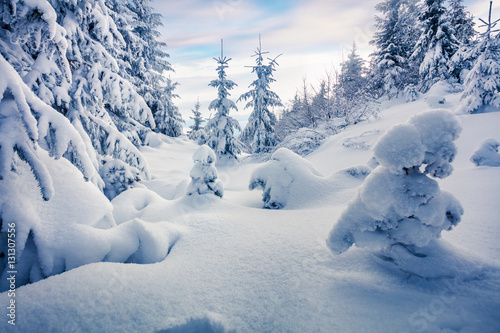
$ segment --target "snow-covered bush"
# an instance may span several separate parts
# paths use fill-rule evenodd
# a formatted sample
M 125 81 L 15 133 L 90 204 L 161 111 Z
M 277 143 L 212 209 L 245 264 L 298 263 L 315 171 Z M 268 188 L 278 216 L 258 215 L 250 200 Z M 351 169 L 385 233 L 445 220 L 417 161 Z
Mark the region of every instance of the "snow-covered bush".
M 114 159 L 105 163 L 100 169 L 100 174 L 105 184 L 104 190 L 104 194 L 111 200 L 122 192 L 130 188 L 137 186 L 137 182 L 141 182 L 140 172 L 138 169 L 131 166 L 118 159 Z
M 190 173 L 191 182 L 188 186 L 187 195 L 200 194 L 206 194 L 211 193 L 222 198 L 223 194 L 223 185 L 221 180 L 217 179 L 218 175 L 217 170 L 214 165 L 216 161 L 216 156 L 213 150 L 208 145 L 201 145 L 193 155 L 194 166 Z
M 428 176 L 443 178 L 452 173 L 451 163 L 456 153 L 456 148 L 453 142 L 458 136 L 461 130 L 457 121 L 451 113 L 445 110 L 434 110 L 415 115 L 408 123 L 394 126 L 380 138 L 374 149 L 374 154 L 380 165 L 366 178 L 357 195 L 350 203 L 330 233 L 327 243 L 332 252 L 339 254 L 346 251 L 353 245 L 381 250 L 383 256 L 397 263 L 407 255 L 426 257 L 426 247 L 439 237 L 442 230 L 449 230 L 460 222 L 463 210 L 459 202 L 450 194 L 440 191 L 438 183 Z
M 500 143 L 496 140 L 492 139 L 488 139 L 483 141 L 473 154 L 470 159 L 476 166 L 500 166 L 500 155 L 498 149 L 500 147 Z
M 254 170 L 251 176 L 249 187 L 250 191 L 259 188 L 263 190 L 263 200 L 265 208 L 274 209 L 279 209 L 285 207 L 292 196 L 300 200 L 300 193 L 304 191 L 306 186 L 314 187 L 314 185 L 324 180 L 321 174 L 313 167 L 311 163 L 286 148 L 280 148 L 272 155 L 270 160 L 263 165 Z M 321 177 L 322 180 L 317 179 Z
M 326 136 L 319 132 L 308 128 L 302 128 L 294 133 L 288 135 L 278 146 L 278 148 L 286 148 L 290 150 L 299 155 L 304 156 L 309 154 L 315 150 L 326 138 Z

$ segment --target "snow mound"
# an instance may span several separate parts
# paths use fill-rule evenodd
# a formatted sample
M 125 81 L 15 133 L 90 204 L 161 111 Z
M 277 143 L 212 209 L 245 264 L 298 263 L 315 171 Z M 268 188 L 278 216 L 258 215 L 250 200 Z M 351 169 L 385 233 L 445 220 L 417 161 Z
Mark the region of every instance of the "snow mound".
M 285 148 L 280 148 L 272 155 L 270 160 L 259 167 L 252 173 L 249 186 L 250 190 L 258 188 L 263 190 L 263 200 L 265 208 L 274 209 L 279 209 L 288 205 L 293 207 L 299 203 L 309 202 L 325 191 L 320 191 L 316 194 L 314 189 L 319 189 L 325 186 L 326 179 L 316 170 L 310 162 L 289 150 Z
M 198 318 L 192 318 L 188 319 L 185 323 L 163 330 L 156 332 L 159 333 L 232 333 L 237 331 L 231 329 L 227 329 L 223 323 L 214 315 L 209 315 L 204 317 Z
M 139 216 L 141 212 L 149 206 L 153 204 L 165 202 L 166 200 L 164 199 L 156 193 L 146 188 L 133 188 L 122 193 L 112 200 L 113 208 L 113 217 L 118 224 L 131 220 Z
M 487 139 L 480 144 L 473 154 L 470 159 L 476 166 L 489 166 L 496 167 L 500 166 L 500 155 L 498 149 L 500 144 L 497 140 L 491 139 Z

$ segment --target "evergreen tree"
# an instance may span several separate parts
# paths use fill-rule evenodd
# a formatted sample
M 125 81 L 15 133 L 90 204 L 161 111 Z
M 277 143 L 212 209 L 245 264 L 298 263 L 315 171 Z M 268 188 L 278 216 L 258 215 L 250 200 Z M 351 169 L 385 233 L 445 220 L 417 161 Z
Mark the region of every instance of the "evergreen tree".
M 382 93 L 386 95 L 390 98 L 397 96 L 404 88 L 408 84 L 412 83 L 414 74 L 408 60 L 418 37 L 415 32 L 416 20 L 416 8 L 415 1 L 411 0 L 386 0 L 376 5 L 376 10 L 380 12 L 382 16 L 376 16 L 376 26 L 377 30 L 371 43 L 376 46 L 376 51 L 372 55 L 373 59 L 372 80 L 380 82 Z
M 500 107 L 500 37 L 498 30 L 494 29 L 499 20 L 491 22 L 491 10 L 492 2 L 490 2 L 490 8 L 488 22 L 480 19 L 484 24 L 486 31 L 480 35 L 480 41 L 466 52 L 465 59 L 474 59 L 473 66 L 465 79 L 465 90 L 463 91 L 462 98 L 466 112 L 472 113 L 479 112 L 486 106 Z
M 196 151 L 193 156 L 194 166 L 190 173 L 191 181 L 187 189 L 187 196 L 196 195 L 212 194 L 221 198 L 223 197 L 223 183 L 218 177 L 218 173 L 216 168 L 214 165 L 216 161 L 216 156 L 212 149 L 206 145 L 201 145 Z
M 468 12 L 466 10 L 465 6 L 462 4 L 463 0 L 449 0 L 449 9 L 448 13 L 450 25 L 453 29 L 453 33 L 456 39 L 460 44 L 469 45 L 471 44 L 476 34 L 474 27 L 475 24 L 473 20 L 473 16 Z
M 268 65 L 264 64 L 263 55 L 269 52 L 262 52 L 259 35 L 259 46 L 255 52 L 256 61 L 256 65 L 252 67 L 252 73 L 256 73 L 257 79 L 249 86 L 253 88 L 246 93 L 242 94 L 238 100 L 250 101 L 246 104 L 245 108 L 253 107 L 253 110 L 249 117 L 247 125 L 243 131 L 241 136 L 241 140 L 250 146 L 253 153 L 269 152 L 276 144 L 276 140 L 274 132 L 274 127 L 276 124 L 276 117 L 269 107 L 283 106 L 279 97 L 276 93 L 270 90 L 270 83 L 274 82 L 273 73 L 277 64 L 276 59 L 269 59 Z
M 463 82 L 464 76 L 471 69 L 472 65 L 471 59 L 467 59 L 467 53 L 473 44 L 476 33 L 474 29 L 475 24 L 471 15 L 465 10 L 465 6 L 462 4 L 463 0 L 450 0 L 449 11 L 448 13 L 449 19 L 454 30 L 454 34 L 460 46 L 456 53 L 452 57 L 449 64 L 449 71 L 452 76 L 456 78 L 459 82 Z
M 177 137 L 183 134 L 183 124 L 184 122 L 177 106 L 173 103 L 173 99 L 179 97 L 178 95 L 173 93 L 173 92 L 180 83 L 172 82 L 170 78 L 167 78 L 166 81 L 164 88 L 163 86 L 165 100 L 164 100 L 163 104 L 158 105 L 156 111 L 155 115 L 155 119 L 157 126 L 156 131 L 162 133 L 171 137 Z
M 422 32 L 411 57 L 414 62 L 419 64 L 420 89 L 425 92 L 435 83 L 440 80 L 445 80 L 450 77 L 449 70 L 449 62 L 451 58 L 458 49 L 459 43 L 455 37 L 453 28 L 446 10 L 443 4 L 445 0 L 425 0 L 422 12 L 419 18 L 422 26 Z
M 203 129 L 201 125 L 201 124 L 206 121 L 204 120 L 200 111 L 200 105 L 199 98 L 195 104 L 195 108 L 192 110 L 193 116 L 194 117 L 190 117 L 194 122 L 194 124 L 190 126 L 190 129 L 193 131 L 197 131 Z
M 201 125 L 205 122 L 205 120 L 202 116 L 202 115 L 200 111 L 201 104 L 200 106 L 199 98 L 195 104 L 195 108 L 193 110 L 192 108 L 193 117 L 189 117 L 195 122 L 190 127 L 190 132 L 188 133 L 188 137 L 199 144 L 204 144 L 206 141 L 206 133 L 204 129 Z
M 353 42 L 353 49 L 349 54 L 347 60 L 341 64 L 341 72 L 339 76 L 339 83 L 335 88 L 335 96 L 334 113 L 339 117 L 345 117 L 346 123 L 351 124 L 356 123 L 374 112 L 370 105 L 373 99 L 367 88 L 368 84 L 365 74 L 364 61 L 356 52 L 356 46 Z
M 210 81 L 209 86 L 217 88 L 218 92 L 218 97 L 210 103 L 209 108 L 217 113 L 208 122 L 205 129 L 207 133 L 207 140 L 206 144 L 215 152 L 219 161 L 222 157 L 237 160 L 237 155 L 241 153 L 242 143 L 234 137 L 234 130 L 242 130 L 238 121 L 228 115 L 231 109 L 237 110 L 236 104 L 227 97 L 230 96 L 229 90 L 233 89 L 236 84 L 232 81 L 227 79 L 225 71 L 231 58 L 228 58 L 223 55 L 223 45 L 221 40 L 221 53 L 220 57 L 214 59 L 218 65 L 217 69 L 218 79 Z

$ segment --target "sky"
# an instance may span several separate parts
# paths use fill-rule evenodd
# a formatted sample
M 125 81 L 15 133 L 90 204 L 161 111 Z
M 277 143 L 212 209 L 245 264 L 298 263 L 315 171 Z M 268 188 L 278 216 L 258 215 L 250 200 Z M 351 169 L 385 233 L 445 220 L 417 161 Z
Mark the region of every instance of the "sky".
M 382 0 L 174 0 L 153 0 L 150 5 L 163 16 L 163 27 L 159 28 L 161 38 L 167 45 L 166 52 L 170 54 L 170 62 L 175 71 L 168 74 L 180 84 L 176 91 L 180 98 L 175 100 L 188 126 L 194 103 L 199 99 L 203 116 L 209 118 L 208 104 L 217 97 L 216 89 L 207 85 L 217 76 L 215 58 L 221 54 L 221 39 L 224 39 L 224 55 L 231 58 L 227 71 L 228 79 L 233 80 L 238 86 L 230 92 L 230 98 L 235 102 L 241 94 L 249 90 L 249 86 L 255 78 L 249 67 L 255 64 L 254 53 L 259 44 L 260 33 L 263 51 L 268 51 L 268 57 L 277 59 L 279 65 L 274 75 L 276 82 L 271 84 L 271 89 L 280 96 L 284 104 L 288 103 L 303 85 L 304 79 L 308 85 L 316 86 L 329 70 L 336 69 L 352 48 L 354 41 L 360 55 L 367 60 L 374 47 L 369 44 L 374 32 L 375 5 Z M 474 17 L 487 18 L 489 1 L 470 0 L 463 2 Z M 231 114 L 243 128 L 252 109 L 244 109 L 246 102 L 237 102 L 238 111 Z M 500 18 L 500 0 L 493 2 L 493 18 Z

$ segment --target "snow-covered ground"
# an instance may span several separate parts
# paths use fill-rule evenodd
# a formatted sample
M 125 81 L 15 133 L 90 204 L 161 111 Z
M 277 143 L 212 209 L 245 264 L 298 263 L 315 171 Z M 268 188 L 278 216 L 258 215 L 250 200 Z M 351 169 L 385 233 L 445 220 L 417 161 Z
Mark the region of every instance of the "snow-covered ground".
M 251 172 L 263 164 L 243 161 L 239 166 L 218 167 L 219 179 L 224 183 L 224 199 L 213 196 L 185 196 L 193 163 L 192 156 L 198 146 L 184 138 L 173 139 L 164 137 L 151 147 L 143 148 L 154 178 L 144 183 L 146 187 L 125 191 L 113 200 L 115 221 L 120 224 L 135 218 L 150 223 L 168 221 L 182 233 L 164 261 L 149 265 L 108 263 L 89 264 L 17 289 L 17 332 L 221 332 L 234 330 L 242 332 L 499 332 L 500 322 L 500 168 L 476 166 L 468 159 L 485 139 L 500 140 L 500 112 L 459 116 L 463 131 L 457 142 L 458 154 L 453 164 L 455 171 L 451 176 L 439 182 L 442 189 L 449 191 L 461 202 L 465 211 L 462 221 L 453 231 L 443 233 L 443 239 L 454 253 L 477 264 L 475 268 L 456 276 L 434 279 L 426 279 L 407 275 L 377 261 L 369 250 L 354 248 L 339 256 L 333 255 L 325 244 L 329 232 L 363 181 L 344 172 L 346 168 L 369 163 L 372 156 L 371 147 L 384 132 L 395 124 L 405 122 L 413 115 L 437 106 L 452 109 L 458 102 L 459 95 L 447 95 L 444 104 L 423 98 L 410 104 L 396 104 L 383 111 L 381 119 L 363 122 L 327 139 L 318 149 L 306 158 L 325 178 L 317 186 L 305 187 L 298 200 L 293 200 L 282 210 L 262 209 L 261 190 L 248 190 Z M 4 319 L 0 324 L 0 331 L 13 330 Z M 0 304 L 6 305 L 9 300 L 6 292 L 0 295 Z

